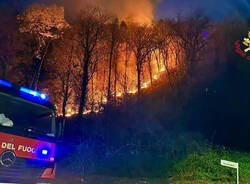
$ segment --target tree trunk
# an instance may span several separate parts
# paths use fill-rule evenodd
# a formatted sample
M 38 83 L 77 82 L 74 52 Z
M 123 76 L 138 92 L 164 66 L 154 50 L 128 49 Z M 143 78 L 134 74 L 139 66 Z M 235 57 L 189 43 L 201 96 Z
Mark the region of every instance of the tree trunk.
M 115 66 L 114 70 L 115 68 L 115 73 L 114 86 L 114 98 L 116 101 L 117 89 L 117 61 L 118 63 L 117 58 L 117 54 L 116 52 L 115 59 Z
M 49 45 L 50 45 L 50 40 L 46 46 L 45 51 L 40 61 L 39 67 L 38 68 L 36 72 L 35 71 L 35 75 L 30 85 L 30 88 L 36 90 L 37 90 L 40 78 L 41 70 L 44 63 L 45 58 L 47 54 Z
M 153 82 L 152 73 L 152 69 L 150 60 L 148 60 L 148 68 L 150 76 L 151 85 L 152 87 Z
M 88 51 L 85 51 L 84 58 L 83 74 L 81 88 L 81 96 L 79 109 L 78 113 L 78 117 L 81 117 L 82 116 L 86 101 L 87 92 L 87 88 L 89 79 L 88 80 L 89 76 L 88 72 L 90 57 L 88 53 L 85 53 Z
M 63 88 L 65 88 L 64 91 L 64 95 L 62 107 L 63 118 L 61 128 L 61 133 L 60 133 L 61 135 L 59 136 L 63 137 L 65 128 L 66 116 L 66 108 L 68 100 L 70 95 L 69 94 L 69 85 L 70 75 L 70 71 L 68 71 L 66 79 L 66 83 L 63 84 Z
M 91 110 L 93 113 L 94 109 L 94 76 L 92 77 L 91 86 Z
M 125 61 L 125 67 L 124 80 L 124 94 L 127 94 L 127 67 L 128 63 L 126 59 Z
M 68 97 L 64 97 L 63 102 L 62 108 L 63 118 L 67 117 L 66 116 L 66 109 L 67 99 L 66 98 Z
M 101 102 L 103 102 L 103 98 L 106 98 L 105 90 L 106 92 L 105 87 L 106 79 L 105 81 L 106 77 L 106 70 L 104 65 L 103 69 L 103 73 L 101 72 L 100 72 L 103 83 L 101 84 L 103 84 L 102 87 L 102 97 Z
M 108 76 L 108 98 L 107 96 L 108 103 L 110 101 L 111 93 L 111 82 L 112 68 L 112 63 L 113 55 L 114 45 L 112 41 L 111 48 L 109 58 L 109 69 L 108 73 L 109 71 Z
M 141 88 L 141 64 L 139 63 L 137 63 L 137 84 L 138 94 L 138 98 L 140 96 Z
M 159 74 L 160 72 L 160 65 L 158 56 L 156 51 L 154 51 L 154 52 L 156 59 L 158 71 Z
M 124 93 L 127 94 L 127 69 L 130 56 L 130 54 L 128 50 L 128 46 L 126 46 L 126 52 L 125 65 L 125 69 L 124 84 Z

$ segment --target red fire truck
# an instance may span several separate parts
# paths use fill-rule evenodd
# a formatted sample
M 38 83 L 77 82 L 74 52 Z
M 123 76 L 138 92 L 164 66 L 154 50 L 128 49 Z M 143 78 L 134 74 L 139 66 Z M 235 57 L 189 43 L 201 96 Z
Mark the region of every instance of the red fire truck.
M 45 183 L 51 183 L 54 179 L 56 170 L 55 153 L 56 130 L 55 115 L 55 109 L 54 105 L 50 103 L 47 95 L 22 87 L 13 84 L 7 81 L 0 79 L 0 183 L 22 183 L 26 184 Z

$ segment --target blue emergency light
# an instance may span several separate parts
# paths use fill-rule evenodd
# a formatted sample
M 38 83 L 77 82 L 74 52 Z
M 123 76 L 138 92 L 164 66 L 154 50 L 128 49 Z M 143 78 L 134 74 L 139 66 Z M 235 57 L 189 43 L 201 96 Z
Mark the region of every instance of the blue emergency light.
M 51 154 L 51 150 L 48 146 L 47 148 L 47 145 L 41 145 L 41 147 L 37 149 L 37 153 L 36 157 L 39 158 L 46 159 L 50 158 Z
M 20 87 L 19 92 L 20 90 L 20 94 L 24 97 L 33 101 L 41 102 L 42 101 L 47 101 L 49 100 L 49 96 L 45 94 L 41 93 L 40 92 L 29 89 L 28 88 Z M 12 88 L 13 84 L 7 81 L 0 79 L 0 86 L 11 88 Z
M 24 93 L 22 94 L 31 95 L 33 98 L 34 96 L 34 99 L 46 101 L 50 100 L 49 99 L 48 95 L 40 93 L 36 91 L 32 90 L 22 87 L 20 88 L 20 92 Z
M 12 87 L 12 83 L 9 82 L 4 80 L 0 79 L 0 85 L 4 86 L 5 87 L 10 87 L 8 88 Z
M 48 154 L 48 150 L 44 149 L 43 148 L 42 153 L 43 155 L 47 155 Z
M 207 37 L 208 35 L 207 31 L 206 33 L 205 31 L 203 34 L 204 37 Z

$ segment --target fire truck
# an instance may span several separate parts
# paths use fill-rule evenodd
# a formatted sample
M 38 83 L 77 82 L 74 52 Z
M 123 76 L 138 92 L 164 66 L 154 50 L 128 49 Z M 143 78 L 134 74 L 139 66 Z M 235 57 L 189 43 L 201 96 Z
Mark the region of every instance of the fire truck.
M 45 94 L 26 88 L 15 85 L 7 81 L 0 79 L 0 183 L 20 183 L 24 184 L 47 183 L 52 183 L 55 176 L 56 168 L 55 152 L 56 144 L 56 135 L 55 106 L 49 102 L 49 97 Z

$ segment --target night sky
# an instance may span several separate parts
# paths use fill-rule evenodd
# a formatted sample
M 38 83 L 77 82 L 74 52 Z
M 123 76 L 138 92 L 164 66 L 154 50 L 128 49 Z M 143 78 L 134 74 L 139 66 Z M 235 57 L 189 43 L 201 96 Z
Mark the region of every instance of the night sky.
M 250 0 L 162 0 L 158 5 L 156 12 L 156 18 L 174 17 L 178 14 L 183 15 L 189 14 L 192 10 L 197 9 L 201 10 L 203 12 L 208 16 L 212 18 L 218 19 L 222 19 L 223 18 L 234 11 L 235 12 L 241 12 L 241 16 L 242 15 L 246 18 L 250 17 Z

